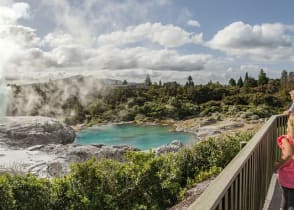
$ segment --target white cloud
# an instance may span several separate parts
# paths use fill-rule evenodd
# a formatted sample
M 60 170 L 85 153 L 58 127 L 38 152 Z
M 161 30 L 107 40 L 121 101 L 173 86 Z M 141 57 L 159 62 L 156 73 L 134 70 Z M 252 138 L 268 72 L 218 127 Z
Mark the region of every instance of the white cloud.
M 73 44 L 77 42 L 77 40 L 73 40 L 75 39 L 70 34 L 62 32 L 63 31 L 58 31 L 56 32 L 50 33 L 45 36 L 42 42 L 43 45 L 52 48 L 60 46 L 68 45 Z
M 53 71 L 60 71 L 64 69 L 75 68 L 80 68 L 80 74 L 83 70 L 92 71 L 113 70 L 117 71 L 141 69 L 146 70 L 173 71 L 196 71 L 204 69 L 206 64 L 212 59 L 212 56 L 205 54 L 199 54 L 181 55 L 172 50 L 151 50 L 147 48 L 138 47 L 122 49 L 114 47 L 108 46 L 97 48 L 86 48 L 76 45 L 69 45 L 67 46 L 63 46 L 57 47 L 50 51 L 45 52 L 38 48 L 29 49 L 15 55 L 9 60 L 10 62 L 5 67 L 11 71 L 16 72 L 24 69 L 28 72 L 38 71 L 42 72 L 49 68 Z
M 196 20 L 188 20 L 187 24 L 191 26 L 198 27 L 200 27 L 200 23 Z
M 79 1 L 75 3 L 70 0 L 50 0 L 52 1 L 45 0 L 41 0 L 42 7 L 53 11 L 55 15 L 51 17 L 50 21 L 54 21 L 57 27 L 56 29 L 71 34 L 76 39 L 83 40 L 85 44 L 92 44 L 92 40 L 91 38 L 98 34 L 111 33 L 109 32 L 120 30 L 131 25 L 135 25 L 146 22 L 149 17 L 155 15 L 160 11 L 161 11 L 171 4 L 171 0 L 150 0 L 146 1 L 136 0 L 125 0 L 121 1 L 113 0 L 95 0 Z
M 100 35 L 97 40 L 100 45 L 105 45 L 109 44 L 114 45 L 124 45 L 132 43 L 144 41 L 144 40 L 148 40 L 154 43 L 160 44 L 161 46 L 168 47 L 177 47 L 186 44 L 190 43 L 199 44 L 203 42 L 202 38 L 202 34 L 192 34 L 185 31 L 179 27 L 171 25 L 163 25 L 160 23 L 146 23 L 141 25 L 127 27 L 126 31 L 118 31 L 107 34 Z
M 0 6 L 0 25 L 7 24 L 12 24 L 16 23 L 17 20 L 21 18 L 25 18 L 29 17 L 29 6 L 27 3 L 19 2 L 20 3 L 15 3 L 10 6 Z
M 206 54 L 201 54 L 179 55 L 176 51 L 170 50 L 152 50 L 145 48 L 140 47 L 132 48 L 121 49 L 113 47 L 108 46 L 100 48 L 96 51 L 97 57 L 92 58 L 87 61 L 90 65 L 98 67 L 96 68 L 117 70 L 128 69 L 144 69 L 159 70 L 190 71 L 199 70 L 203 69 L 205 65 L 212 57 Z
M 5 72 L 4 68 L 7 63 L 11 58 L 20 52 L 26 47 L 31 47 L 39 41 L 35 35 L 35 31 L 31 28 L 17 25 L 17 21 L 22 18 L 27 18 L 29 15 L 29 4 L 20 2 L 18 3 L 4 2 L 6 6 L 0 6 L 0 56 L 0 82 L 3 77 Z
M 245 65 L 240 65 L 240 70 L 243 72 L 248 72 L 249 74 L 251 73 L 255 73 L 255 74 L 260 71 L 261 68 L 260 65 L 252 64 L 247 64 Z
M 10 12 L 0 17 L 8 23 L 0 31 L 0 41 L 6 44 L 4 48 L 12 50 L 1 64 L 10 78 L 14 75 L 28 77 L 35 75 L 41 76 L 38 72 L 50 75 L 49 73 L 68 72 L 78 73 L 89 72 L 100 72 L 109 75 L 127 75 L 133 79 L 136 74 L 141 75 L 152 72 L 154 76 L 160 76 L 158 72 L 193 71 L 203 70 L 208 62 L 212 59 L 212 55 L 204 54 L 182 53 L 167 48 L 175 48 L 187 44 L 203 44 L 203 33 L 190 33 L 177 26 L 171 24 L 153 23 L 145 22 L 151 14 L 173 4 L 170 0 L 152 0 L 143 2 L 136 0 L 131 0 L 120 2 L 110 0 L 106 2 L 102 0 L 91 0 L 82 2 L 77 5 L 68 0 L 61 1 L 57 0 L 48 1 L 42 0 L 37 10 L 33 9 L 34 12 L 39 12 L 44 9 L 54 12 L 54 16 L 49 17 L 51 22 L 57 24 L 43 37 L 38 37 L 34 29 L 19 25 L 18 20 L 29 16 L 29 5 L 25 3 L 19 3 L 7 2 L 5 9 Z M 36 13 L 31 15 L 35 17 Z
M 287 60 L 294 61 L 293 56 L 294 49 L 293 36 L 289 31 L 293 27 L 285 25 L 278 23 L 269 24 L 253 25 L 246 24 L 242 22 L 234 22 L 223 29 L 217 32 L 211 40 L 207 44 L 209 47 L 223 51 L 231 55 L 245 55 L 249 56 L 254 59 L 271 60 Z
M 0 19 L 4 20 L 2 26 L 0 23 L 0 54 L 5 56 L 0 56 L 0 70 L 4 70 L 6 75 L 10 77 L 23 77 L 32 78 L 33 76 L 41 78 L 48 77 L 51 75 L 58 75 L 62 72 L 77 74 L 81 74 L 84 72 L 96 72 L 102 76 L 116 77 L 116 79 L 127 78 L 131 81 L 137 81 L 148 73 L 158 80 L 166 77 L 165 82 L 168 78 L 178 80 L 182 75 L 185 80 L 186 78 L 185 74 L 194 74 L 194 71 L 203 70 L 212 61 L 212 56 L 208 54 L 181 53 L 176 48 L 188 43 L 201 44 L 203 41 L 203 33 L 190 33 L 177 26 L 171 24 L 167 25 L 160 23 L 145 23 L 128 27 L 124 30 L 118 30 L 111 33 L 105 33 L 93 31 L 91 27 L 103 22 L 101 19 L 102 15 L 98 17 L 96 24 L 93 17 L 89 24 L 87 21 L 87 12 L 79 13 L 83 8 L 91 14 L 91 10 L 97 1 L 88 1 L 82 4 L 81 8 L 73 7 L 69 1 L 57 1 L 54 0 L 46 5 L 54 4 L 53 8 L 56 9 L 56 18 L 60 18 L 60 24 L 43 37 L 37 37 L 35 29 L 19 25 L 18 19 L 29 17 L 29 4 L 20 4 L 16 6 L 12 3 L 8 3 L 6 7 L 10 14 L 0 14 Z M 98 1 L 107 5 L 103 10 L 103 14 L 110 13 L 104 17 L 114 16 L 114 23 L 118 24 L 118 28 L 124 28 L 128 21 L 123 21 L 119 26 L 119 19 L 125 14 L 130 11 L 131 5 L 117 4 L 117 10 L 111 9 L 108 5 L 114 5 L 114 2 L 109 4 L 104 1 Z M 170 3 L 170 1 L 164 0 L 159 3 L 151 2 L 148 8 L 154 8 L 154 5 L 164 6 Z M 138 2 L 134 6 L 139 8 L 139 1 L 131 0 L 127 2 Z M 92 41 L 98 36 L 98 44 Z M 116 16 L 113 11 L 121 11 Z M 111 26 L 111 32 L 116 27 Z M 146 15 L 142 13 L 142 17 Z
M 35 45 L 39 43 L 39 38 L 36 36 L 35 31 L 35 30 L 31 28 L 18 25 L 0 25 L 0 41 L 1 43 L 8 42 L 14 43 L 16 45 L 22 47 L 29 47 Z M 7 50 L 5 49 L 1 48 L 3 49 L 1 50 Z
M 12 56 L 6 64 L 5 67 L 10 72 L 6 72 L 10 75 L 19 76 L 17 75 L 23 73 L 28 75 L 30 75 L 32 71 L 38 71 L 42 72 L 44 70 L 49 68 L 58 67 L 59 65 L 57 62 L 56 58 L 55 58 L 49 53 L 45 52 L 38 48 L 30 48 L 32 49 L 23 50 Z

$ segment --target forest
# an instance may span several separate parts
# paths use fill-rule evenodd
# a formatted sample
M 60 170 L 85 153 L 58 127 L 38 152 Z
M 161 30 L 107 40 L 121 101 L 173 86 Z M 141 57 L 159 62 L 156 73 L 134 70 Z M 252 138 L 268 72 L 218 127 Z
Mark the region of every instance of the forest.
M 86 105 L 82 104 L 77 96 L 69 97 L 61 107 L 65 110 L 74 110 L 74 115 L 66 116 L 65 122 L 69 124 L 74 124 L 86 122 L 90 125 L 106 122 L 135 121 L 155 121 L 165 119 L 170 119 L 179 120 L 196 117 L 240 117 L 246 119 L 254 119 L 265 118 L 284 110 L 291 104 L 288 91 L 294 88 L 294 73 L 283 70 L 279 79 L 269 79 L 263 69 L 261 69 L 257 79 L 251 77 L 248 73 L 236 80 L 232 78 L 228 81 L 228 84 L 221 84 L 218 82 L 210 82 L 206 84 L 194 84 L 192 76 L 189 76 L 185 85 L 178 84 L 177 82 L 172 82 L 162 83 L 161 81 L 152 83 L 150 76 L 148 74 L 143 85 L 129 85 L 125 80 L 122 85 L 107 87 L 97 93 L 94 99 Z

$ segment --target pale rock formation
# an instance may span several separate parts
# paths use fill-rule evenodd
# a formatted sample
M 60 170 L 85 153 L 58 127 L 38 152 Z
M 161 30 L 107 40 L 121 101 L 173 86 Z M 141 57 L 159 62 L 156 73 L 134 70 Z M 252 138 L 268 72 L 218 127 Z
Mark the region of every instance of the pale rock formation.
M 56 144 L 66 144 L 74 142 L 75 138 L 75 131 L 70 127 L 64 124 L 53 118 L 44 117 L 38 116 L 24 116 L 22 117 L 6 117 L 1 119 L 0 124 L 0 142 L 4 143 L 8 145 L 20 148 L 24 148 L 29 147 L 34 145 L 47 144 L 53 143 Z

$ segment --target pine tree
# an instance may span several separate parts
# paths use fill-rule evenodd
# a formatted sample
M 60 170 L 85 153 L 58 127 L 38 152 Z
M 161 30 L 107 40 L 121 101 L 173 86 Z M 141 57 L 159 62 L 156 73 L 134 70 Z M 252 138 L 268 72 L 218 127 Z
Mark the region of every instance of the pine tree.
M 248 81 L 249 79 L 248 72 L 246 72 L 245 75 L 243 83 L 243 86 L 248 87 Z
M 191 87 L 195 86 L 194 85 L 194 83 L 192 77 L 189 75 L 187 79 L 186 86 Z
M 152 85 L 151 79 L 149 74 L 147 74 L 145 81 L 145 85 L 148 86 Z
M 288 72 L 285 70 L 283 70 L 281 74 L 280 83 L 281 89 L 286 89 L 287 88 L 288 78 Z
M 257 82 L 259 86 L 267 84 L 269 79 L 267 78 L 266 74 L 263 69 L 261 69 L 259 74 L 258 77 L 258 82 Z
M 237 86 L 239 87 L 243 87 L 243 82 L 242 77 L 240 77 L 237 82 Z
M 288 89 L 293 89 L 294 87 L 294 72 L 289 72 L 288 75 L 288 87 L 287 85 Z

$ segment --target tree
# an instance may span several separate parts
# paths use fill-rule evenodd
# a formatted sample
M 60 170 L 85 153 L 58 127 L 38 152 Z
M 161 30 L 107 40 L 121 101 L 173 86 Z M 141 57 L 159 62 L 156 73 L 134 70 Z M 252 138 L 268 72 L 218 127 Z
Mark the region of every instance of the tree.
M 256 87 L 257 85 L 257 80 L 256 80 L 252 77 L 249 76 L 247 72 L 246 73 L 244 79 L 244 83 L 243 85 L 245 89 L 251 87 Z
M 283 70 L 281 74 L 280 83 L 280 85 L 282 89 L 286 89 L 287 88 L 288 78 L 288 72 L 285 70 Z
M 294 72 L 289 72 L 288 75 L 288 89 L 293 89 L 294 87 Z
M 235 79 L 231 78 L 229 81 L 229 85 L 232 86 L 236 86 L 236 83 Z
M 160 79 L 159 84 L 159 86 L 162 86 L 162 81 Z
M 266 74 L 263 69 L 261 69 L 259 74 L 258 77 L 258 82 L 257 80 L 258 86 L 259 86 L 267 84 L 269 79 L 267 78 Z
M 148 86 L 152 85 L 151 79 L 149 74 L 147 74 L 145 81 L 145 85 Z
M 240 77 L 237 82 L 237 86 L 239 87 L 243 87 L 243 82 L 242 77 Z
M 194 85 L 194 83 L 192 77 L 189 75 L 187 79 L 186 85 L 184 86 L 193 87 Z
M 123 85 L 128 85 L 128 84 L 127 80 L 124 80 L 122 84 Z
M 248 77 L 247 83 L 248 87 L 256 87 L 257 85 L 257 80 L 256 79 L 252 77 Z
M 243 86 L 248 87 L 248 78 L 249 80 L 248 72 L 246 72 L 245 75 L 243 83 Z

